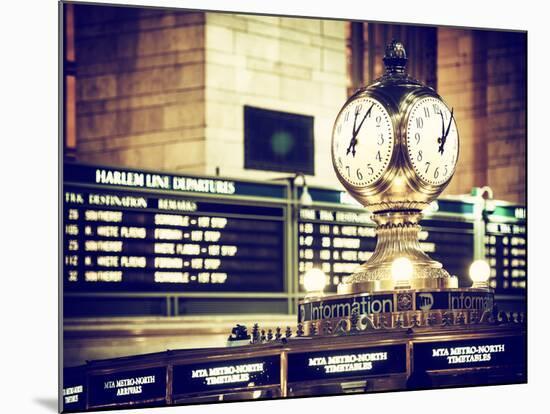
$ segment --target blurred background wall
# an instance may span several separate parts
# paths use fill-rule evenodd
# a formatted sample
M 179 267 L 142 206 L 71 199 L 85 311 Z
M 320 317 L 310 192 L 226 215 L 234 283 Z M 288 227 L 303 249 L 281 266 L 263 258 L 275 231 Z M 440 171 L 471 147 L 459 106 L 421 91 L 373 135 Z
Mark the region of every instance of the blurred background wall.
M 384 47 L 393 37 L 404 41 L 409 57 L 408 70 L 411 75 L 435 88 L 455 110 L 461 138 L 460 158 L 457 173 L 444 194 L 469 193 L 473 186 L 491 185 L 496 199 L 525 203 L 526 99 L 526 34 L 518 33 L 344 21 L 130 8 L 75 5 L 66 10 L 66 80 L 66 156 L 83 162 L 212 175 L 216 173 L 237 178 L 269 179 L 280 177 L 281 173 L 245 168 L 243 109 L 245 105 L 314 117 L 314 174 L 308 177 L 308 183 L 339 187 L 330 162 L 330 139 L 332 124 L 345 99 L 357 89 L 381 75 Z

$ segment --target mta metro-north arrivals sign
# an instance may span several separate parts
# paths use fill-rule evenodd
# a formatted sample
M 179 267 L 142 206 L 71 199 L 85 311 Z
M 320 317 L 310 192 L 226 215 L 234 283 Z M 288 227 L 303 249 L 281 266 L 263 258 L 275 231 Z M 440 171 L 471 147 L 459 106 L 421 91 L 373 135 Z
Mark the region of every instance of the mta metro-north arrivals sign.
M 97 375 L 90 376 L 89 383 L 89 396 L 90 406 L 100 406 L 117 405 L 140 402 L 138 403 L 155 402 L 160 403 L 166 396 L 166 367 L 157 367 L 153 368 L 147 368 L 129 371 L 118 372 L 113 374 Z

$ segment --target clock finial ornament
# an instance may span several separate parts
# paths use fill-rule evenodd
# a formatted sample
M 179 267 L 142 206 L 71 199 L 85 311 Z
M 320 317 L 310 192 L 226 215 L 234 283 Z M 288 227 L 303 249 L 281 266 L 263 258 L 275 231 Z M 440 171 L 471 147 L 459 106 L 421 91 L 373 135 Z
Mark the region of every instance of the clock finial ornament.
M 387 45 L 385 51 L 385 55 L 383 59 L 387 72 L 392 73 L 404 73 L 407 60 L 407 56 L 404 44 L 394 39 L 390 44 Z

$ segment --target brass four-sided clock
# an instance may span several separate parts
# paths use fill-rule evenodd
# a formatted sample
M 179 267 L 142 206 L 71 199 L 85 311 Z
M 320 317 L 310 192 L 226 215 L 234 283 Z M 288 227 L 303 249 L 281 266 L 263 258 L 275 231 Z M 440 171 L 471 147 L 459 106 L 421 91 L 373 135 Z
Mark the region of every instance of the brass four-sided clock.
M 411 283 L 413 288 L 439 288 L 456 287 L 457 281 L 445 271 L 440 263 L 430 259 L 421 249 L 418 241 L 419 223 L 423 211 L 447 186 L 455 171 L 459 149 L 459 137 L 453 109 L 449 108 L 435 91 L 405 74 L 406 54 L 403 45 L 399 42 L 393 41 L 386 49 L 384 60 L 387 72 L 372 84 L 359 90 L 344 104 L 335 121 L 332 137 L 332 159 L 337 176 L 349 193 L 373 213 L 373 219 L 377 224 L 377 247 L 371 258 L 339 286 L 339 293 L 386 290 L 394 288 L 391 276 L 391 264 L 397 257 L 405 257 L 412 261 L 414 271 Z

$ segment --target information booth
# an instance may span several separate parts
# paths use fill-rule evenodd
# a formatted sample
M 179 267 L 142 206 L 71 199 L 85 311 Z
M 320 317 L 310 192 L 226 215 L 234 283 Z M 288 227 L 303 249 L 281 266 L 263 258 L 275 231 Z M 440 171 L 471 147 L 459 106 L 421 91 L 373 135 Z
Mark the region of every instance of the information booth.
M 326 336 L 281 337 L 241 346 L 167 351 L 159 353 L 89 362 L 83 366 L 65 370 L 64 381 L 64 411 L 77 411 L 89 409 L 140 407 L 324 395 L 437 388 L 454 386 L 517 383 L 526 381 L 526 337 L 523 322 L 512 316 L 509 320 L 476 327 L 453 324 L 446 326 L 414 327 L 387 330 L 381 327 L 360 326 L 347 332 Z
M 234 314 L 297 314 L 296 330 L 284 327 L 254 335 L 241 346 L 175 350 L 93 361 L 64 370 L 63 397 L 65 411 L 122 407 L 137 407 L 445 387 L 449 386 L 522 382 L 526 381 L 525 311 L 526 261 L 526 208 L 495 201 L 490 206 L 477 195 L 441 199 L 431 204 L 421 223 L 420 247 L 436 259 L 444 260 L 449 271 L 458 278 L 457 292 L 444 294 L 436 290 L 412 292 L 404 289 L 385 298 L 385 292 L 363 293 L 366 304 L 377 298 L 389 305 L 351 315 L 351 304 L 335 299 L 334 308 L 350 310 L 343 320 L 319 320 L 297 311 L 304 294 L 303 274 L 315 266 L 331 276 L 325 294 L 333 294 L 344 276 L 372 252 L 376 243 L 375 227 L 365 210 L 352 202 L 343 191 L 310 187 L 311 206 L 298 203 L 304 188 L 295 186 L 293 182 L 265 183 L 216 177 L 188 176 L 66 163 L 63 193 L 64 299 L 64 320 L 124 318 L 122 322 L 142 317 L 171 319 L 183 315 Z M 471 261 L 486 256 L 491 267 L 490 287 L 495 290 L 494 301 L 502 312 L 492 311 L 492 299 L 483 309 L 463 303 L 459 297 L 472 282 L 466 278 Z M 469 287 L 468 300 L 477 303 L 478 292 Z M 79 345 L 86 346 L 85 336 Z

